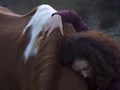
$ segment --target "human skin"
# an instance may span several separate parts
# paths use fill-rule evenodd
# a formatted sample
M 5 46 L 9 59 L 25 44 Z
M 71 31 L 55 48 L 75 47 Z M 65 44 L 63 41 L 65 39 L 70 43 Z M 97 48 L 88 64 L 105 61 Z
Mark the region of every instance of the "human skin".
M 92 69 L 90 65 L 86 60 L 82 60 L 76 59 L 72 64 L 71 66 L 73 70 L 77 72 L 77 73 L 81 75 L 85 78 L 89 77 L 88 78 L 90 77 L 92 73 Z

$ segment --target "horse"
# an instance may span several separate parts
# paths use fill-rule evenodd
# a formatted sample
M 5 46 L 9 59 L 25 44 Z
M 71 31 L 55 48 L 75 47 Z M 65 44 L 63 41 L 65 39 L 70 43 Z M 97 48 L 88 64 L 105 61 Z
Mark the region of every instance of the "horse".
M 52 13 L 56 11 L 52 9 L 49 5 L 42 5 L 40 6 L 35 8 L 26 14 L 22 15 L 17 14 L 6 8 L 2 7 L 0 7 L 0 90 L 87 90 L 87 85 L 85 79 L 68 68 L 61 64 L 60 59 L 59 51 L 62 44 L 62 40 L 68 36 L 70 36 L 76 33 L 73 27 L 67 23 L 64 23 L 64 31 L 65 35 L 64 37 L 60 34 L 59 30 L 55 30 L 47 39 L 46 36 L 42 36 L 40 31 L 42 27 L 40 24 L 44 24 L 50 17 Z M 36 35 L 33 34 L 37 31 L 38 31 Z M 49 12 L 49 13 L 45 10 L 48 10 L 52 12 Z M 38 13 L 42 11 L 42 15 Z M 41 18 L 36 18 L 36 17 L 40 17 Z M 35 20 L 40 20 L 41 21 L 37 21 Z

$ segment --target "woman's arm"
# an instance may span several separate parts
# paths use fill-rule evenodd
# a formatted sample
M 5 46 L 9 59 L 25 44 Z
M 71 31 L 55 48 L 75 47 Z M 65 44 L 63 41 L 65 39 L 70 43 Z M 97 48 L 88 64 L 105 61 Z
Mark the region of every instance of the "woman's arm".
M 43 27 L 42 31 L 43 35 L 42 33 L 43 36 L 46 32 L 48 37 L 51 33 L 52 33 L 54 29 L 59 28 L 59 31 L 60 29 L 62 36 L 63 34 L 63 24 L 62 23 L 64 22 L 71 23 L 77 32 L 84 31 L 88 30 L 88 28 L 86 24 L 82 21 L 78 14 L 73 11 L 69 10 L 63 10 L 59 11 L 55 13 L 52 14 L 52 16 L 48 21 Z
M 47 38 L 57 27 L 59 31 L 60 29 L 61 34 L 64 35 L 63 32 L 63 28 L 62 19 L 60 15 L 59 14 L 55 14 L 57 15 L 52 16 L 48 21 L 43 27 L 41 33 L 42 31 L 42 35 L 43 35 L 47 34 Z
M 55 14 L 59 14 L 62 18 L 62 22 L 72 23 L 71 24 L 73 25 L 77 32 L 88 30 L 88 28 L 86 24 L 82 21 L 79 15 L 75 12 L 71 10 L 63 10 L 59 11 L 53 14 L 52 16 L 57 15 Z

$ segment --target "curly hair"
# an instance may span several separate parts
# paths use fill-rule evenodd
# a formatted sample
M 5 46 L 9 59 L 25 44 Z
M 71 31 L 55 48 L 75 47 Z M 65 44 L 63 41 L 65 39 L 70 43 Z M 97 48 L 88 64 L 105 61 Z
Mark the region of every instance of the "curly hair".
M 93 69 L 93 75 L 92 79 L 97 85 L 97 87 L 103 90 L 105 90 L 110 84 L 112 80 L 115 80 L 120 78 L 120 48 L 118 44 L 118 43 L 114 42 L 116 41 L 112 39 L 106 35 L 102 33 L 93 31 L 86 31 L 88 32 L 79 33 L 79 34 L 68 38 L 64 40 L 63 46 L 61 50 L 62 62 L 64 65 L 69 66 L 73 63 L 76 58 L 80 59 L 84 58 L 89 62 Z

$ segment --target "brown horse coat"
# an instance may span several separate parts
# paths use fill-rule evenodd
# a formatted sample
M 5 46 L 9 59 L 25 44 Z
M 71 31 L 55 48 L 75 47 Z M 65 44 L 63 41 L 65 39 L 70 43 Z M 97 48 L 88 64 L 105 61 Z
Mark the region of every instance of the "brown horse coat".
M 35 13 L 37 9 L 38 8 L 33 9 L 32 11 L 25 15 L 19 15 L 14 13 L 8 9 L 4 8 L 5 7 L 0 7 L 0 90 L 87 90 L 86 84 L 83 78 L 76 74 L 68 68 L 63 67 L 60 63 L 59 51 L 62 38 L 62 37 L 59 32 L 55 32 L 47 39 L 44 38 L 39 41 L 39 38 L 37 42 L 37 46 L 38 45 L 40 44 L 39 53 L 34 57 L 30 57 L 28 61 L 25 64 L 23 54 L 27 45 L 28 44 L 31 37 L 29 37 L 30 32 L 31 28 L 27 28 L 27 33 L 26 31 L 23 35 L 22 33 L 25 27 Z M 64 27 L 64 31 L 69 32 L 73 32 L 71 28 L 72 27 L 65 23 Z M 66 35 L 71 35 L 75 33 L 73 33 L 66 33 Z

